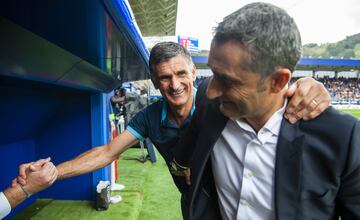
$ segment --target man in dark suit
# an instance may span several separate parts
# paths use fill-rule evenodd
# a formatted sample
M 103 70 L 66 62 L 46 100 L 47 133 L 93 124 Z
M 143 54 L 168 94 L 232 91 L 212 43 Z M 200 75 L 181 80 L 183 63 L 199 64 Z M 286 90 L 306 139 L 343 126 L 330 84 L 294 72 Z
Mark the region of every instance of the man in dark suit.
M 300 57 L 302 48 L 300 34 L 294 21 L 284 10 L 270 4 L 262 3 L 252 3 L 225 17 L 216 29 L 209 56 L 208 64 L 214 75 L 198 89 L 199 97 L 196 101 L 196 110 L 187 134 L 180 141 L 174 153 L 173 170 L 192 174 L 185 219 L 270 219 L 339 219 L 360 219 L 360 121 L 330 107 L 317 118 L 311 121 L 300 121 L 292 125 L 282 117 L 287 101 L 284 93 L 291 78 L 291 74 Z M 313 99 L 313 105 L 318 105 L 317 101 Z M 206 93 L 207 97 L 200 95 Z

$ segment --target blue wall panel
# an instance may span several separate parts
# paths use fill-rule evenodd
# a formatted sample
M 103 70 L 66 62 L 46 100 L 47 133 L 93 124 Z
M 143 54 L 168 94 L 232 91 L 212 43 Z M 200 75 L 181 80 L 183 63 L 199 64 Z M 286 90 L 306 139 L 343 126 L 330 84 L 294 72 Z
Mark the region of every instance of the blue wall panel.
M 33 140 L 25 140 L 21 141 L 4 145 L 0 145 L 0 156 L 1 154 L 0 163 L 0 190 L 10 187 L 12 179 L 18 175 L 18 168 L 19 164 L 25 163 L 33 160 L 36 158 L 35 153 L 35 145 Z M 9 220 L 15 213 L 34 202 L 38 195 L 34 195 L 15 208 L 12 212 L 8 217 Z
M 57 90 L 49 89 L 50 87 L 43 86 L 39 83 L 30 83 L 29 85 L 25 84 L 25 80 L 14 81 L 7 77 L 0 77 L 1 82 L 0 85 L 0 132 L 0 145 L 26 139 L 33 139 L 42 130 L 44 125 L 51 119 L 54 109 L 58 108 L 62 103 L 58 101 L 61 96 L 57 93 Z M 31 89 L 31 85 L 35 86 Z
M 18 168 L 20 164 L 51 156 L 54 164 L 58 164 L 71 159 L 87 150 L 91 149 L 92 145 L 91 112 L 91 99 L 92 93 L 58 86 L 7 77 L 0 77 L 0 173 L 0 191 L 10 186 L 11 180 L 17 176 Z M 21 205 L 16 210 L 12 211 L 12 215 L 25 207 L 31 203 L 37 198 L 92 200 L 94 194 L 93 179 L 93 174 L 91 173 L 77 177 L 58 181 L 51 187 L 27 200 Z M 102 130 L 103 134 L 107 134 L 105 130 Z M 103 128 L 100 124 L 99 129 Z
M 92 145 L 97 146 L 106 144 L 109 140 L 109 127 L 108 118 L 109 112 L 106 112 L 106 106 L 107 104 L 106 95 L 101 93 L 91 95 L 91 107 L 92 111 L 91 113 L 92 123 L 91 127 L 92 131 Z M 93 173 L 93 183 L 94 189 L 100 180 L 110 180 L 110 166 L 108 166 L 94 172 Z
M 57 108 L 50 124 L 44 127 L 43 131 L 37 139 L 36 146 L 36 153 L 40 158 L 44 158 L 51 156 L 54 163 L 57 164 L 69 160 L 91 148 L 90 97 L 90 95 L 85 93 L 77 93 L 73 92 L 71 96 L 63 97 L 62 104 L 58 110 Z M 87 174 L 77 177 L 59 181 L 46 191 L 40 193 L 40 198 L 73 199 L 92 199 L 92 174 Z

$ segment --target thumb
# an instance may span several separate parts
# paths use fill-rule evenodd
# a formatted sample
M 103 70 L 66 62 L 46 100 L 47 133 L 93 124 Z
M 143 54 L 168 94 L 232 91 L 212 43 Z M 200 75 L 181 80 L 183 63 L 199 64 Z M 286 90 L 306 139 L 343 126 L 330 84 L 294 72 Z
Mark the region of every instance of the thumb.
M 185 180 L 187 184 L 187 185 L 191 185 L 190 176 L 185 176 L 185 179 L 187 180 Z
M 12 182 L 11 187 L 13 187 L 13 188 L 17 186 L 18 185 L 17 180 L 17 178 L 13 179 Z
M 29 171 L 33 172 L 41 170 L 42 166 L 32 165 L 29 166 Z
M 188 169 L 184 171 L 185 173 L 185 180 L 188 185 L 191 185 L 191 171 L 189 167 Z
M 40 159 L 32 164 L 34 166 L 40 166 L 40 167 L 44 165 L 46 163 L 50 161 L 52 159 L 49 157 L 45 159 Z

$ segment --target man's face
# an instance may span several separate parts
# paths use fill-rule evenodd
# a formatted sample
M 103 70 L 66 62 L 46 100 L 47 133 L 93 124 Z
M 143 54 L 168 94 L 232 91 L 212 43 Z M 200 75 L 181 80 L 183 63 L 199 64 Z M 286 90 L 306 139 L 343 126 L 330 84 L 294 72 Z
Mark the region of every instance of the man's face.
M 220 44 L 212 43 L 208 61 L 208 64 L 212 71 L 213 75 L 207 89 L 207 95 L 209 99 L 220 98 L 220 110 L 225 116 L 235 118 L 247 118 L 249 119 L 263 114 L 264 108 L 263 108 L 267 103 L 266 97 L 268 88 L 269 80 L 265 80 L 261 81 L 261 76 L 243 67 L 248 56 L 247 52 L 243 48 L 241 44 L 233 41 L 229 41 Z M 260 86 L 261 82 L 265 85 Z
M 192 105 L 193 97 L 193 82 L 195 79 L 195 68 L 192 66 L 190 66 L 184 57 L 180 55 L 177 56 L 169 59 L 169 60 L 159 63 L 155 68 L 156 72 L 152 80 L 155 86 L 155 88 L 159 89 L 162 95 L 165 99 L 172 107 L 179 108 L 183 107 L 187 105 Z

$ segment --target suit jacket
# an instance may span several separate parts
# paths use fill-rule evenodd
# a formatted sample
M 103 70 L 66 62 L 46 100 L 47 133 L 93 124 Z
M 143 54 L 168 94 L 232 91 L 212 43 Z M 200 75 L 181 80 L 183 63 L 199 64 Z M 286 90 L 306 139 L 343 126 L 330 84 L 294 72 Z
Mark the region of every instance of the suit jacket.
M 295 124 L 290 124 L 286 119 L 282 121 L 277 147 L 275 167 L 275 207 L 276 219 L 282 220 L 299 219 L 337 219 L 340 215 L 342 220 L 349 219 L 360 219 L 360 121 L 330 107 L 316 119 L 309 121 L 301 121 Z M 221 219 L 216 191 L 212 173 L 210 156 L 212 149 L 222 132 L 228 120 L 219 110 L 219 100 L 207 100 L 206 93 L 207 81 L 199 87 L 196 103 L 196 110 L 187 133 L 179 142 L 174 153 L 176 161 L 191 168 L 191 185 L 189 191 L 185 219 L 202 219 L 206 220 Z

